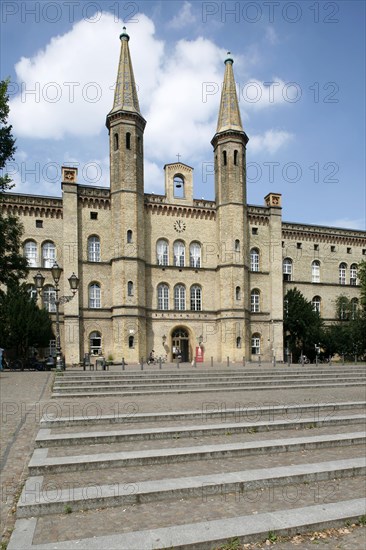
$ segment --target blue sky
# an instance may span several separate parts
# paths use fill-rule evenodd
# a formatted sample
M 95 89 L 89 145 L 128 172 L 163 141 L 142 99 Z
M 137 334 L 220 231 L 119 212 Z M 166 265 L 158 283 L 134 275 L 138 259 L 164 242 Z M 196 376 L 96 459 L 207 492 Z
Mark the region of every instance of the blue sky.
M 145 132 L 145 192 L 163 193 L 163 164 L 176 161 L 178 152 L 182 161 L 194 167 L 194 194 L 196 198 L 214 199 L 211 139 L 215 133 L 226 51 L 232 53 L 244 128 L 250 139 L 247 150 L 249 204 L 263 204 L 263 197 L 270 191 L 282 193 L 283 219 L 289 221 L 365 229 L 365 3 L 361 1 L 166 2 L 70 1 L 41 2 L 3 1 L 1 8 L 1 78 L 10 77 L 11 120 L 18 147 L 15 162 L 7 166 L 19 192 L 60 196 L 60 167 L 64 164 L 79 165 L 79 183 L 107 186 L 109 182 L 108 134 L 105 125 L 106 114 L 111 109 L 120 46 L 119 35 L 124 23 L 130 36 L 130 46 L 142 114 L 148 120 Z

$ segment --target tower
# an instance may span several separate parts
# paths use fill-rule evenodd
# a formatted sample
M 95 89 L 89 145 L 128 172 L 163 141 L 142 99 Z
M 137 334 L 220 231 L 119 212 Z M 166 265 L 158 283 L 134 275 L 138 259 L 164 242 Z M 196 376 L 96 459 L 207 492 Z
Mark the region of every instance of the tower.
M 244 356 L 248 357 L 250 352 L 248 348 L 249 338 L 248 269 L 248 231 L 246 187 L 246 146 L 248 138 L 242 127 L 233 71 L 233 61 L 229 52 L 225 64 L 225 71 L 216 133 L 211 142 L 214 149 L 215 183 L 215 196 L 217 212 L 217 240 L 219 249 L 218 260 L 218 282 L 220 298 L 220 310 L 218 315 L 221 337 L 222 360 L 227 355 L 232 356 L 232 350 L 235 349 L 235 360 L 239 360 Z
M 113 107 L 107 116 L 106 125 L 109 131 L 110 155 L 111 221 L 111 229 L 110 256 L 112 264 L 111 290 L 114 351 L 117 356 L 136 361 L 145 353 L 146 328 L 145 323 L 145 248 L 144 203 L 143 148 L 143 135 L 146 122 L 140 111 L 128 42 L 129 38 L 125 26 L 120 36 L 121 48 Z

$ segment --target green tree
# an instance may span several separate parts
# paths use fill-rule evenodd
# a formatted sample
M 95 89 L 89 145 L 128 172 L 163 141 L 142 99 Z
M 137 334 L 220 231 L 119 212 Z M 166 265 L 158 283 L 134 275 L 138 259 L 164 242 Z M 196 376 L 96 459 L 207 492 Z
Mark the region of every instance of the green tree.
M 311 358 L 315 357 L 315 345 L 321 342 L 323 334 L 322 330 L 323 324 L 318 312 L 314 311 L 312 304 L 307 300 L 297 288 L 287 291 L 284 302 L 284 332 L 286 340 L 286 344 L 293 355 L 293 359 L 296 361 L 302 352 Z
M 366 261 L 361 261 L 359 265 L 358 266 L 358 278 L 361 289 L 361 307 L 365 315 L 366 313 Z
M 18 218 L 11 216 L 7 217 L 3 214 L 0 200 L 0 285 L 7 285 L 25 277 L 28 271 L 26 259 L 20 254 L 21 240 L 23 228 Z M 7 89 L 8 85 L 8 81 L 4 80 L 0 82 L 0 165 L 1 174 L 4 169 L 7 161 L 12 159 L 15 151 L 15 141 L 12 135 L 12 126 L 7 124 L 7 120 L 9 112 Z M 0 199 L 2 199 L 4 191 L 9 190 L 12 186 L 9 176 L 6 174 L 0 176 Z
M 20 284 L 12 282 L 8 287 L 7 292 L 0 295 L 0 340 L 4 348 L 15 350 L 17 357 L 26 358 L 30 347 L 44 347 L 48 346 L 50 340 L 54 338 L 51 320 L 47 311 L 38 307 L 35 299 L 31 297 L 25 283 Z

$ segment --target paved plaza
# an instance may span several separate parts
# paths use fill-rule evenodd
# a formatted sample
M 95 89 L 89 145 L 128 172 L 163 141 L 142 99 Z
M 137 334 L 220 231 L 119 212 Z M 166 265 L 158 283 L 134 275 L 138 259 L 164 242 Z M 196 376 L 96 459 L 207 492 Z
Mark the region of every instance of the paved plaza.
M 294 507 L 364 498 L 365 490 L 359 477 L 349 474 L 351 470 L 365 467 L 364 418 L 365 385 L 351 380 L 364 377 L 364 367 L 345 367 L 349 381 L 344 383 L 340 367 L 329 367 L 323 377 L 338 375 L 324 387 L 317 385 L 315 366 L 305 367 L 307 378 L 301 387 L 301 373 L 292 381 L 291 375 L 299 366 L 288 367 L 277 388 L 263 382 L 256 390 L 255 365 L 231 365 L 228 371 L 235 387 L 225 387 L 225 365 L 180 366 L 167 365 L 144 368 L 134 365 L 122 372 L 121 366 L 113 366 L 109 371 L 85 372 L 76 368 L 61 374 L 36 372 L 4 372 L 0 373 L 2 410 L 1 449 L 2 471 L 1 528 L 5 544 L 16 522 L 15 504 L 29 475 L 36 481 L 40 475 L 45 487 L 57 481 L 59 500 L 52 512 L 48 503 L 37 511 L 38 519 L 19 519 L 28 528 L 32 520 L 34 528 L 33 548 L 67 548 L 60 542 L 100 537 L 99 542 L 114 534 L 168 528 L 174 516 L 175 526 L 219 521 L 246 515 L 276 514 L 293 502 Z M 247 476 L 233 481 L 231 472 L 251 474 L 256 484 L 265 468 L 268 479 L 279 479 L 291 475 L 300 491 L 285 493 L 281 487 L 269 489 L 264 480 L 255 499 L 238 498 L 238 484 L 251 483 Z M 344 532 L 336 531 L 316 541 L 319 545 L 346 550 L 364 548 L 366 529 L 350 527 Z M 123 498 L 136 496 L 136 502 L 121 506 L 116 502 L 111 507 L 95 500 L 91 491 L 78 508 L 75 488 L 94 485 L 105 493 L 97 497 L 109 498 L 106 491 L 124 487 Z M 289 452 L 248 452 L 255 445 L 270 446 L 281 439 L 283 448 L 309 436 L 315 443 Z M 85 456 L 102 461 L 96 470 L 63 467 L 60 462 L 74 460 L 76 455 L 79 465 Z M 311 548 L 316 542 L 309 540 L 277 542 L 276 548 Z M 192 486 L 209 474 L 212 489 L 198 495 Z M 215 371 L 223 386 L 198 387 L 201 372 L 208 382 Z M 322 439 L 337 438 L 347 440 L 344 446 L 324 446 Z M 331 471 L 333 462 L 344 461 L 342 473 L 333 479 Z M 224 493 L 215 489 L 215 476 L 225 476 L 226 489 Z M 264 365 L 271 385 L 271 373 L 283 371 L 285 366 Z M 114 460 L 120 452 L 125 460 L 134 460 L 123 470 Z M 192 459 L 182 456 L 209 448 L 209 455 Z M 163 492 L 181 490 L 181 499 L 167 500 Z M 18 517 L 30 518 L 29 512 L 19 502 Z M 149 502 L 151 491 L 163 494 L 155 502 Z M 308 475 L 316 476 L 316 499 L 313 484 L 306 481 Z M 163 378 L 169 382 L 165 392 L 158 388 Z M 172 448 L 179 460 L 165 458 Z M 180 415 L 173 419 L 166 416 L 179 411 Z M 137 379 L 142 377 L 144 386 L 138 388 Z M 155 383 L 160 394 L 150 390 Z M 157 480 L 157 487 L 152 488 L 151 479 Z M 354 444 L 347 443 L 351 432 Z M 292 471 L 301 462 L 302 470 Z M 121 393 L 112 391 L 119 385 Z M 157 456 L 151 459 L 152 448 Z M 167 486 L 167 475 L 172 485 Z

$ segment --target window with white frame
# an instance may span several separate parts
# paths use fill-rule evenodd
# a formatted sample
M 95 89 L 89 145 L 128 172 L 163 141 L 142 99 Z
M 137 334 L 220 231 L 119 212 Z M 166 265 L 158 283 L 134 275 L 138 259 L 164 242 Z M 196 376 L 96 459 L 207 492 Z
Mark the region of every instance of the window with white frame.
M 36 300 L 37 302 L 37 296 L 38 294 L 35 285 L 31 284 L 29 284 L 28 286 L 27 284 L 27 289 L 30 299 Z
M 347 267 L 346 263 L 341 263 L 339 266 L 339 284 L 344 285 L 346 284 L 346 273 Z
M 259 312 L 260 310 L 260 294 L 259 290 L 255 289 L 251 291 L 251 312 Z
M 28 266 L 31 267 L 37 267 L 38 265 L 38 257 L 37 246 L 36 242 L 32 240 L 28 240 L 24 245 L 24 255 L 27 260 Z
M 174 287 L 174 309 L 179 310 L 185 310 L 186 308 L 185 304 L 186 302 L 186 290 L 184 285 L 179 284 Z
M 190 309 L 193 311 L 201 311 L 202 307 L 202 292 L 201 287 L 197 285 L 193 285 L 190 290 Z
M 177 266 L 183 267 L 185 264 L 185 245 L 183 241 L 175 241 L 174 246 L 174 265 Z
M 350 285 L 354 286 L 357 285 L 357 264 L 352 264 L 350 267 Z
M 89 285 L 89 308 L 101 308 L 101 288 L 99 284 L 100 283 L 93 283 Z
M 313 310 L 314 311 L 320 314 L 321 304 L 321 297 L 319 296 L 314 296 L 312 300 L 312 304 Z
M 251 344 L 251 353 L 254 355 L 260 355 L 261 350 L 260 347 L 261 342 L 260 335 L 261 334 L 255 333 L 252 335 Z
M 96 331 L 95 331 L 91 333 L 89 337 L 90 353 L 99 355 L 102 351 L 102 337 L 100 332 Z
M 315 283 L 319 283 L 320 281 L 320 263 L 318 260 L 314 260 L 312 263 L 312 282 Z
M 251 271 L 259 272 L 259 251 L 257 248 L 253 248 L 250 252 L 250 267 Z
M 50 285 L 48 285 L 43 288 L 42 295 L 44 308 L 49 312 L 56 312 L 56 303 L 55 305 L 56 297 L 56 291 L 54 287 Z
M 191 267 L 200 268 L 201 266 L 201 245 L 197 242 L 192 242 L 190 245 L 190 265 Z
M 45 242 L 42 246 L 42 264 L 44 268 L 52 268 L 56 261 L 56 247 L 54 243 L 49 241 L 50 242 Z
M 158 301 L 157 305 L 159 310 L 168 310 L 169 308 L 169 288 L 167 284 L 159 284 L 157 289 L 158 293 L 157 292 Z
M 156 248 L 157 258 L 157 263 L 158 265 L 167 266 L 168 264 L 168 256 L 169 258 L 168 249 L 168 242 L 164 239 L 159 239 L 157 242 Z
M 292 281 L 292 270 L 293 264 L 291 259 L 289 258 L 285 258 L 283 262 L 283 280 L 286 281 Z
M 90 236 L 88 239 L 88 261 L 93 262 L 100 262 L 101 257 L 100 254 L 100 239 L 99 237 L 94 235 L 95 236 Z
M 351 316 L 352 320 L 355 320 L 357 316 L 358 309 L 359 303 L 357 298 L 353 298 L 351 301 Z

